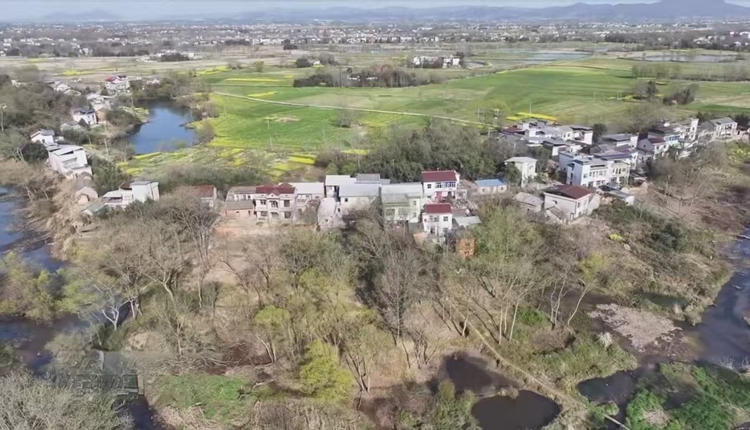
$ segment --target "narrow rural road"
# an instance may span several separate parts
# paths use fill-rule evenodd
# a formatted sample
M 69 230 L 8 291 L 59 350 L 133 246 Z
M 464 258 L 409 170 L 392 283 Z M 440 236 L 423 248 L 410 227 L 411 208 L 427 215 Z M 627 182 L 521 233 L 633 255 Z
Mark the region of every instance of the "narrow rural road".
M 475 121 L 461 119 L 438 115 L 433 115 L 421 113 L 409 112 L 392 111 L 373 109 L 338 106 L 308 104 L 268 100 L 260 98 L 239 95 L 214 91 L 214 94 L 264 103 L 288 106 L 335 110 L 346 110 L 358 112 L 377 113 L 407 116 L 442 119 L 454 122 L 472 125 L 483 125 L 482 123 Z

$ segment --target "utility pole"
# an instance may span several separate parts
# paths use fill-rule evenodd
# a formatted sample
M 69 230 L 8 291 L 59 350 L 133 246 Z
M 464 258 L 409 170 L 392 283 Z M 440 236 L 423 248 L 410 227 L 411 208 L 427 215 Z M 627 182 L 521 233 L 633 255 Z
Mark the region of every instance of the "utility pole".
M 0 131 L 4 132 L 4 113 L 7 108 L 7 105 L 5 104 L 0 104 Z
M 270 118 L 266 116 L 267 128 L 269 136 L 269 150 L 273 149 L 272 148 L 272 138 L 270 130 Z

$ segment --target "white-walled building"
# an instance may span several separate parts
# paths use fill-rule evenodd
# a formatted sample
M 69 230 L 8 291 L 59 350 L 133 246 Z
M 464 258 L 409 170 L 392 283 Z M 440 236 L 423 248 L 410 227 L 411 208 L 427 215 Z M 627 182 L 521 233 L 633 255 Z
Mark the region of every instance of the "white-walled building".
M 430 199 L 434 202 L 439 202 L 444 199 L 455 198 L 457 194 L 460 176 L 455 170 L 441 170 L 439 171 L 426 171 L 422 172 L 421 176 L 424 196 Z
M 429 203 L 424 206 L 424 209 L 422 215 L 422 223 L 424 232 L 432 236 L 443 237 L 452 229 L 453 212 L 451 204 L 445 203 Z
M 637 148 L 638 139 L 638 135 L 634 134 L 612 134 L 608 135 L 601 136 L 600 143 L 612 145 L 616 148 L 628 147 L 633 148 Z
M 612 182 L 623 186 L 627 185 L 631 169 L 636 164 L 637 154 L 633 149 L 626 151 L 613 151 L 591 155 L 561 153 L 559 159 L 560 170 L 566 173 L 566 184 L 590 188 L 598 187 Z
M 537 160 L 533 158 L 529 157 L 514 157 L 505 161 L 505 165 L 513 165 L 519 170 L 521 177 L 521 186 L 525 186 L 532 180 L 536 177 L 536 170 Z
M 735 137 L 737 133 L 737 122 L 732 119 L 728 117 L 711 120 L 709 122 L 713 127 L 714 139 L 723 139 L 728 138 Z
M 96 113 L 93 109 L 74 109 L 71 113 L 72 118 L 74 122 L 79 123 L 82 121 L 86 123 L 88 126 L 97 125 L 98 121 Z
M 325 180 L 325 197 L 334 198 L 338 198 L 338 194 L 339 188 L 343 185 L 353 184 L 356 183 L 356 179 L 348 175 L 326 175 Z
M 123 208 L 135 202 L 139 202 L 144 203 L 149 200 L 159 200 L 160 196 L 158 186 L 158 182 L 150 181 L 133 181 L 135 182 L 121 184 L 118 190 L 108 192 L 102 196 L 102 201 L 106 206 L 119 208 Z
M 644 162 L 650 159 L 657 159 L 665 156 L 668 152 L 669 148 L 673 146 L 673 144 L 664 140 L 663 138 L 657 137 L 648 137 L 639 141 L 638 143 L 639 161 Z
M 371 205 L 380 194 L 380 184 L 362 184 L 354 183 L 352 184 L 345 184 L 341 185 L 338 192 L 339 203 L 338 212 L 341 216 L 347 215 L 356 210 L 365 209 Z
M 40 143 L 46 146 L 55 144 L 55 134 L 54 130 L 44 129 L 40 129 L 30 135 L 30 140 L 36 143 Z
M 386 222 L 395 223 L 401 222 L 418 223 L 423 206 L 428 200 L 423 193 L 423 187 L 421 183 L 417 182 L 415 183 L 389 184 L 381 186 L 381 202 L 383 209 L 383 215 Z
M 563 215 L 563 219 L 560 219 L 561 222 L 569 222 L 584 216 L 590 215 L 593 211 L 599 207 L 600 199 L 599 195 L 589 189 L 583 187 L 572 185 L 559 185 L 544 192 L 544 208 L 546 212 L 550 210 L 552 215 L 557 218 L 560 211 Z M 554 208 L 558 209 L 555 211 L 551 211 Z
M 88 164 L 87 155 L 85 149 L 79 146 L 73 145 L 58 145 L 46 145 L 48 152 L 48 160 L 50 168 L 55 171 L 68 178 L 74 178 L 84 173 L 92 176 L 92 169 Z
M 115 95 L 128 92 L 130 89 L 130 81 L 128 77 L 124 75 L 119 75 L 115 77 L 109 77 L 105 79 L 104 85 L 107 90 L 111 95 Z

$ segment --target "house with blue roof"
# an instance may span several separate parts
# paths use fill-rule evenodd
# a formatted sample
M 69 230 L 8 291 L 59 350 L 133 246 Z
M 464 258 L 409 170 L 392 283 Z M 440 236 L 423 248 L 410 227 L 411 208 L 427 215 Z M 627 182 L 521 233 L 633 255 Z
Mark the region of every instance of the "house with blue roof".
M 507 184 L 503 181 L 499 179 L 479 179 L 472 183 L 468 183 L 466 184 L 469 191 L 472 196 L 482 196 L 495 195 L 506 192 L 508 188 Z

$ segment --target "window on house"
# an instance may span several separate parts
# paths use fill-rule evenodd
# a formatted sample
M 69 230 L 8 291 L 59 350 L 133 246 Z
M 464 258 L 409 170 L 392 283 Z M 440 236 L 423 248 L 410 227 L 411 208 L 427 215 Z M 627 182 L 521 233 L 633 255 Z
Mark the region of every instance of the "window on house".
M 385 212 L 386 216 L 391 217 L 395 216 L 395 209 L 386 209 Z
M 273 208 L 277 208 L 279 207 L 278 202 L 279 201 L 272 201 L 271 203 L 271 207 Z
M 435 185 L 436 188 L 442 188 L 442 183 L 438 182 Z
M 267 213 L 268 215 L 267 211 L 262 211 L 258 214 L 261 214 L 258 216 L 263 217 L 267 217 Z
M 293 218 L 292 217 L 292 213 L 290 212 L 285 212 L 284 214 L 284 218 L 287 219 Z
M 427 189 L 431 189 L 432 188 L 432 184 L 428 184 L 426 185 Z
M 289 208 L 291 205 L 291 201 L 289 200 L 284 200 L 284 207 Z
M 578 209 L 579 208 L 581 207 L 581 203 L 579 201 L 577 204 Z
M 349 199 L 348 198 L 344 198 L 344 202 L 349 202 Z
M 266 200 L 262 199 L 263 200 L 259 200 L 259 205 L 266 205 Z
M 446 187 L 451 188 L 455 188 L 456 186 L 456 182 L 448 182 L 447 184 L 446 182 Z
M 443 219 L 444 222 L 448 222 L 448 216 L 444 216 Z

